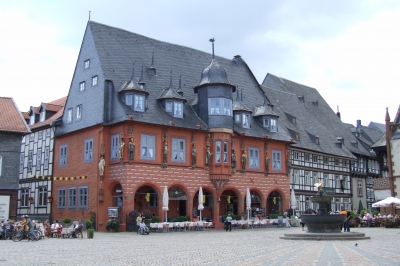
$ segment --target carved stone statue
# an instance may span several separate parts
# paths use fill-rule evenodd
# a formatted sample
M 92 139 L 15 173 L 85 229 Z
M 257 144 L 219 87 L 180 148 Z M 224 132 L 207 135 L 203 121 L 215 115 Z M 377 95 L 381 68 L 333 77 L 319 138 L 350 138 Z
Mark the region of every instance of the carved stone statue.
M 104 176 L 104 170 L 106 162 L 105 161 L 104 156 L 100 156 L 98 167 L 99 167 L 100 176 Z
M 212 155 L 211 151 L 210 153 L 210 148 L 208 145 L 206 148 L 206 158 L 205 162 L 206 166 L 209 166 L 210 164 L 210 158 Z
M 197 159 L 197 150 L 193 145 L 192 152 L 192 165 L 196 165 Z
M 266 171 L 269 171 L 269 165 L 270 159 L 267 154 L 266 152 L 265 163 Z
M 120 159 L 123 159 L 124 151 L 125 143 L 123 139 L 121 137 L 119 151 L 119 155 Z
M 128 149 L 129 147 L 129 159 L 132 160 L 134 159 L 135 145 L 134 140 L 135 139 L 131 138 L 129 144 Z
M 246 167 L 247 157 L 246 152 L 247 151 L 243 150 L 242 159 L 242 169 L 244 169 L 245 171 Z
M 235 150 L 236 149 L 232 149 L 232 153 L 231 158 L 232 156 L 231 162 L 231 166 L 232 168 L 236 168 L 236 162 L 237 156 Z
M 167 158 L 168 154 L 168 144 L 166 140 L 165 143 L 163 150 L 163 163 L 167 163 L 168 162 Z

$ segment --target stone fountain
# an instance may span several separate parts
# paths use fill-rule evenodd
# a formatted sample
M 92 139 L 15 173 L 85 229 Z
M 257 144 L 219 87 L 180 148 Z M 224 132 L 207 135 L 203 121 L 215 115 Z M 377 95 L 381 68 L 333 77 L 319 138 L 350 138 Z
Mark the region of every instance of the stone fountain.
M 328 211 L 333 197 L 327 195 L 322 188 L 322 183 L 317 183 L 318 190 L 317 195 L 311 198 L 312 202 L 319 203 L 319 208 L 316 214 L 302 214 L 301 217 L 302 222 L 305 223 L 308 229 L 306 234 L 302 233 L 298 233 L 284 234 L 284 236 L 279 238 L 293 240 L 297 239 L 304 240 L 356 240 L 369 239 L 369 237 L 365 237 L 365 233 L 358 233 L 354 232 L 348 233 L 342 233 L 340 228 L 346 219 L 346 215 L 333 214 L 329 214 Z

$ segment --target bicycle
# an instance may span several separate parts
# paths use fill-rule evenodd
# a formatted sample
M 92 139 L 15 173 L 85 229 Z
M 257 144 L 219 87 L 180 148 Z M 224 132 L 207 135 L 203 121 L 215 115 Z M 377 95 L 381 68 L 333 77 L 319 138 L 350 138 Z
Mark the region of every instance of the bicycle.
M 21 229 L 17 229 L 13 232 L 12 239 L 15 242 L 21 241 L 23 239 L 27 239 L 32 241 L 36 241 L 38 240 L 38 236 L 35 232 L 32 234 L 28 231 L 26 231 Z

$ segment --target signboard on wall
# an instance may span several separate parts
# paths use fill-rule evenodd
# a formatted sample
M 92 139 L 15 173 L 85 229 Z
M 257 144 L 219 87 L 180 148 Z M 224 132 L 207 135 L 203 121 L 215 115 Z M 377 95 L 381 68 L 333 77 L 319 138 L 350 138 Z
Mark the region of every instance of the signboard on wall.
M 10 201 L 10 196 L 0 196 L 0 220 L 2 220 L 7 221 L 5 220 L 9 219 Z
M 116 207 L 109 207 L 108 210 L 108 217 L 110 218 L 114 218 L 118 217 L 118 208 Z

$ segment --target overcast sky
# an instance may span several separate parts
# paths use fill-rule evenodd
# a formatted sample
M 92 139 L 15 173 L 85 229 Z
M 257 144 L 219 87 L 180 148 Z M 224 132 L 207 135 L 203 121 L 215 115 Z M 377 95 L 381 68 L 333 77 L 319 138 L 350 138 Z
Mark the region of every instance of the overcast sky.
M 236 55 L 241 55 L 253 72 L 259 83 L 270 73 L 317 89 L 335 112 L 338 105 L 344 122 L 355 124 L 357 119 L 361 119 L 364 126 L 371 121 L 383 123 L 387 106 L 393 121 L 400 103 L 400 1 L 316 1 L 239 1 L 235 0 L 225 1 L 137 1 L 131 0 L 95 1 L 76 0 L 62 1 L 10 1 L 0 0 L 0 75 L 1 79 L 0 96 L 14 98 L 21 111 L 28 111 L 30 105 L 39 106 L 41 102 L 47 102 L 67 96 L 87 21 L 91 10 L 91 20 L 160 40 L 189 47 L 211 53 L 210 37 L 215 37 L 215 54 L 231 59 Z

